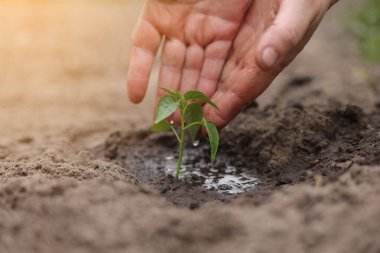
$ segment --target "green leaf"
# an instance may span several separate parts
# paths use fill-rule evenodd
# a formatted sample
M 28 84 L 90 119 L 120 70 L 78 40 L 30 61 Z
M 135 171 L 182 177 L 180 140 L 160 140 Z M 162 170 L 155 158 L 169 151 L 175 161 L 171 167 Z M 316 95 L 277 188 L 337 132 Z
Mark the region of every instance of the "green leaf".
M 156 124 L 163 120 L 172 114 L 176 111 L 179 105 L 179 101 L 174 99 L 172 96 L 168 95 L 166 95 L 159 100 L 157 107 L 157 113 L 156 118 L 154 123 Z
M 165 91 L 176 100 L 177 100 L 181 99 L 181 95 L 178 91 L 174 91 L 161 87 L 159 88 Z
M 171 130 L 171 126 L 170 123 L 165 120 L 163 120 L 155 124 L 154 125 L 151 129 L 153 132 L 163 132 Z
M 188 105 L 188 106 L 185 113 L 185 119 L 186 125 L 189 125 L 196 122 L 201 122 L 203 118 L 203 108 L 200 104 L 196 103 L 195 103 Z M 196 140 L 197 135 L 201 127 L 201 125 L 196 125 L 189 127 L 188 130 L 189 133 L 192 141 L 194 143 Z
M 219 135 L 218 130 L 214 124 L 212 122 L 208 121 L 207 122 L 205 118 L 203 118 L 203 122 L 208 134 L 209 139 L 210 143 L 211 151 L 211 162 L 214 163 L 218 149 L 219 143 Z
M 186 102 L 193 99 L 197 99 L 209 104 L 216 109 L 219 110 L 219 109 L 215 103 L 211 101 L 208 97 L 201 92 L 199 91 L 189 91 L 184 95 L 185 99 Z

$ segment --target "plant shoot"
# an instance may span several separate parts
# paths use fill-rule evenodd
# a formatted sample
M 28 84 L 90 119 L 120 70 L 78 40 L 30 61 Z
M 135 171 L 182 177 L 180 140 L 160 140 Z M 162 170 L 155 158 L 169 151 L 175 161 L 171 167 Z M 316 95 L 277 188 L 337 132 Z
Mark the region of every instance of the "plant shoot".
M 168 93 L 160 99 L 157 106 L 157 113 L 152 131 L 156 132 L 173 131 L 174 134 L 179 144 L 179 150 L 178 163 L 175 177 L 178 181 L 180 172 L 185 144 L 185 133 L 188 132 L 193 143 L 195 142 L 199 131 L 202 125 L 206 129 L 209 139 L 211 150 L 211 162 L 213 163 L 215 160 L 219 144 L 219 135 L 216 126 L 211 122 L 206 120 L 203 115 L 203 108 L 197 101 L 206 103 L 219 110 L 215 103 L 212 101 L 200 91 L 190 91 L 184 94 L 182 94 L 177 91 L 173 91 L 163 88 L 162 89 Z M 181 120 L 179 132 L 177 131 L 175 127 L 165 119 L 177 111 L 179 108 Z

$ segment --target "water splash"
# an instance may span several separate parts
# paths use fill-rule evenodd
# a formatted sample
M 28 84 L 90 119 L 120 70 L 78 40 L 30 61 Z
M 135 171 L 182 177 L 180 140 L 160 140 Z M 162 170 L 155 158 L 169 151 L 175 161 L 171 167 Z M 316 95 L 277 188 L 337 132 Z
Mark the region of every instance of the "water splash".
M 165 159 L 166 161 L 170 161 L 175 159 L 175 157 L 173 156 L 166 156 Z
M 237 167 L 231 164 L 218 164 L 216 167 L 203 161 L 201 161 L 195 165 L 191 164 L 186 164 L 182 165 L 181 170 L 180 179 L 198 183 L 206 189 L 211 190 L 215 189 L 220 192 L 233 194 L 237 194 L 245 192 L 257 186 L 261 182 L 258 178 L 248 172 L 247 169 Z M 166 160 L 165 170 L 165 174 L 173 176 L 176 170 L 176 161 L 172 159 L 170 160 Z

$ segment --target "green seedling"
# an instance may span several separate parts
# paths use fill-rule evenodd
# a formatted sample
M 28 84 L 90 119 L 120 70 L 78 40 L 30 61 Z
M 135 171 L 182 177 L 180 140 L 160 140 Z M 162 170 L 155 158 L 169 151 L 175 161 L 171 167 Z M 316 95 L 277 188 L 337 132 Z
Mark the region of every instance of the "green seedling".
M 184 94 L 182 94 L 177 91 L 173 91 L 163 88 L 162 89 L 168 93 L 160 99 L 157 106 L 157 113 L 152 131 L 156 132 L 173 131 L 179 143 L 179 153 L 178 162 L 175 179 L 178 180 L 182 163 L 183 154 L 185 143 L 185 132 L 188 132 L 193 143 L 195 142 L 201 126 L 204 126 L 209 138 L 211 150 L 211 162 L 213 163 L 215 160 L 219 144 L 219 135 L 216 126 L 211 122 L 206 120 L 203 116 L 203 108 L 197 101 L 206 103 L 219 110 L 215 103 L 213 102 L 201 92 L 197 91 L 190 91 Z M 179 109 L 181 118 L 180 131 L 179 133 L 175 127 L 166 120 L 170 116 Z

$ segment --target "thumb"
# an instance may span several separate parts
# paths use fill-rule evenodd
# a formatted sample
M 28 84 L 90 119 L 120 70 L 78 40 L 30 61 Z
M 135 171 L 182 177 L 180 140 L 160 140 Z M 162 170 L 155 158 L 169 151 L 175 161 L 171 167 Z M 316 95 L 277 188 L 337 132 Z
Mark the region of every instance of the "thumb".
M 281 69 L 292 61 L 295 57 L 303 48 L 314 32 L 327 8 L 323 5 L 324 1 L 317 1 L 301 0 L 297 1 L 291 0 L 286 1 L 282 1 L 278 10 L 278 12 L 272 24 L 264 33 L 258 45 L 256 59 L 258 63 L 263 70 L 268 70 L 279 64 L 283 65 Z

